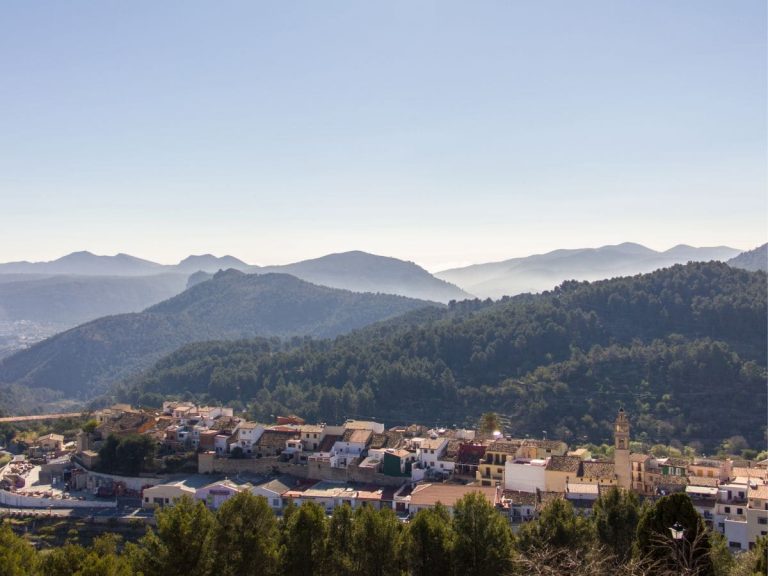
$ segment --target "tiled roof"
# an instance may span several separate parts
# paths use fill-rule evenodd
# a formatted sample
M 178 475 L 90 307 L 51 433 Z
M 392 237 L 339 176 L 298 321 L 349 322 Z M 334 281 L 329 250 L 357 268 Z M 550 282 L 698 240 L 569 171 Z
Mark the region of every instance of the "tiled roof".
M 586 461 L 582 463 L 582 477 L 593 478 L 613 479 L 615 476 L 615 467 L 613 462 L 592 462 Z
M 764 499 L 768 499 L 768 484 L 761 484 L 763 485 L 750 486 L 748 493 L 748 498 Z
M 488 452 L 492 452 L 508 454 L 516 454 L 518 450 L 522 444 L 522 440 L 496 440 L 489 445 L 486 451 Z
M 693 476 L 689 476 L 688 478 L 690 485 L 696 486 L 709 487 L 717 487 L 719 484 L 719 479 L 715 477 L 712 478 L 708 477 Z
M 356 443 L 367 444 L 372 435 L 372 431 L 367 429 L 349 429 L 344 432 L 342 439 L 343 442 L 349 442 Z
M 444 438 L 437 438 L 435 439 L 427 439 L 421 442 L 421 450 L 436 450 L 443 446 L 448 441 Z
M 582 461 L 579 457 L 571 456 L 551 456 L 547 466 L 547 470 L 552 471 L 567 472 L 577 474 L 580 468 Z
M 452 507 L 456 502 L 466 495 L 473 492 L 478 492 L 484 496 L 491 505 L 495 505 L 496 493 L 496 487 L 469 486 L 457 484 L 422 484 L 415 487 L 412 492 L 410 501 L 411 505 L 422 506 L 432 506 L 439 502 L 448 507 Z
M 337 441 L 341 440 L 342 436 L 338 435 L 331 435 L 329 434 L 324 437 L 318 448 L 317 452 L 329 452 L 333 446 Z
M 265 430 L 255 445 L 259 448 L 284 448 L 287 439 L 298 438 L 298 432 L 287 432 L 275 430 Z
M 651 456 L 646 454 L 638 453 L 633 453 L 631 454 L 630 455 L 630 461 L 633 462 L 645 462 L 651 459 Z
M 518 491 L 508 490 L 504 490 L 502 494 L 503 499 L 513 505 L 520 505 L 535 506 L 537 502 L 537 497 L 536 493 Z
M 685 468 L 689 465 L 689 461 L 685 459 L 681 458 L 673 457 L 668 457 L 662 466 L 666 465 L 681 468 Z

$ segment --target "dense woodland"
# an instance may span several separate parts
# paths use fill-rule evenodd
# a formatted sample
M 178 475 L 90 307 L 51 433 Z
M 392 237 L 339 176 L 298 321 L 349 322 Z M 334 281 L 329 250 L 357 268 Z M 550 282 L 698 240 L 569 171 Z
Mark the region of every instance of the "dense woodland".
M 591 283 L 567 282 L 550 292 L 491 301 L 462 301 L 445 309 L 423 309 L 333 340 L 263 340 L 197 343 L 182 348 L 116 391 L 119 399 L 153 406 L 169 395 L 247 407 L 252 418 L 265 420 L 276 414 L 296 413 L 309 420 L 338 422 L 346 417 L 376 418 L 389 424 L 416 423 L 451 425 L 475 421 L 483 411 L 500 412 L 510 434 L 539 436 L 546 429 L 550 436 L 573 442 L 605 442 L 611 439 L 611 423 L 620 405 L 631 415 L 634 437 L 652 443 L 683 442 L 710 451 L 724 438 L 742 435 L 754 449 L 765 444 L 766 382 L 766 275 L 713 262 L 679 265 L 649 274 Z
M 268 336 L 290 337 L 307 335 L 319 338 L 329 338 L 409 311 L 436 304 L 387 294 L 364 294 L 314 285 L 285 274 L 249 275 L 233 270 L 216 273 L 213 279 L 197 284 L 180 294 L 142 312 L 103 317 L 54 336 L 0 361 L 0 392 L 9 385 L 18 384 L 30 388 L 47 389 L 52 399 L 61 393 L 72 398 L 89 399 L 105 391 L 110 384 L 151 365 L 163 356 L 188 343 L 213 339 L 232 339 Z M 5 404 L 6 409 L 20 409 L 12 404 Z
M 244 492 L 228 500 L 217 512 L 211 512 L 201 503 L 185 498 L 172 507 L 157 511 L 157 526 L 135 543 L 122 544 L 116 535 L 99 536 L 89 548 L 74 543 L 38 552 L 22 537 L 16 536 L 8 525 L 0 527 L 0 574 L 18 576 L 251 576 L 426 576 L 435 574 L 465 576 L 531 575 L 618 576 L 752 576 L 766 573 L 767 539 L 759 539 L 755 549 L 734 559 L 721 535 L 708 531 L 685 494 L 676 494 L 642 507 L 633 494 L 613 489 L 596 500 L 591 518 L 575 515 L 569 502 L 555 499 L 544 507 L 538 519 L 524 524 L 516 535 L 508 523 L 479 493 L 469 494 L 454 505 L 452 517 L 442 505 L 418 512 L 410 522 L 402 523 L 391 509 L 337 507 L 329 519 L 324 509 L 311 502 L 287 508 L 282 518 L 276 518 L 264 498 Z M 683 541 L 670 539 L 669 518 L 674 518 L 684 529 Z

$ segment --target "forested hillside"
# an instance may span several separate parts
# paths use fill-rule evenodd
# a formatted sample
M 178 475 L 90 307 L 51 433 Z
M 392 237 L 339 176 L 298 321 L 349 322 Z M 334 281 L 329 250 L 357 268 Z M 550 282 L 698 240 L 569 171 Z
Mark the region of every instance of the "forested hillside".
M 632 414 L 633 435 L 655 442 L 698 442 L 707 448 L 727 436 L 742 435 L 755 447 L 764 443 L 766 400 L 766 274 L 733 269 L 721 263 L 693 263 L 634 277 L 592 283 L 568 281 L 550 293 L 514 297 L 497 302 L 465 301 L 443 310 L 420 311 L 331 341 L 301 341 L 291 350 L 269 341 L 197 344 L 180 350 L 119 390 L 120 399 L 156 403 L 163 394 L 189 394 L 205 399 L 249 403 L 253 417 L 268 418 L 271 413 L 296 412 L 309 419 L 336 421 L 348 416 L 375 417 L 391 424 L 413 421 L 448 424 L 459 423 L 492 409 L 506 416 L 512 433 L 540 435 L 542 430 L 570 441 L 611 439 L 610 421 L 620 405 Z
M 313 285 L 285 274 L 249 275 L 233 270 L 217 273 L 212 280 L 196 284 L 181 294 L 139 313 L 105 317 L 61 333 L 0 361 L 0 383 L 52 389 L 82 399 L 104 391 L 107 386 L 127 376 L 133 371 L 151 366 L 158 359 L 185 344 L 201 340 L 250 338 L 258 336 L 290 337 L 295 336 L 332 337 L 422 307 L 437 304 L 393 295 L 363 294 Z

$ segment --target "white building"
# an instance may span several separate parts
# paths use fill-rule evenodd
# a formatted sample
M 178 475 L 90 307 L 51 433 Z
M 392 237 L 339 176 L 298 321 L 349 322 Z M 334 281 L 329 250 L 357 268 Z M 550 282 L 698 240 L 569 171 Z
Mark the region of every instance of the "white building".
M 510 459 L 505 462 L 504 477 L 504 486 L 505 490 L 534 493 L 538 490 L 546 491 L 546 460 L 540 459 Z

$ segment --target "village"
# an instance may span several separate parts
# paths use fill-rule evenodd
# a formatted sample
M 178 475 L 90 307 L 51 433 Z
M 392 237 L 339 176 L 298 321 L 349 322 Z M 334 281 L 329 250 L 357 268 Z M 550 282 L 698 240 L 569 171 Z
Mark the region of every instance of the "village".
M 36 510 L 100 510 L 118 515 L 127 507 L 138 506 L 145 512 L 134 517 L 152 520 L 151 510 L 171 505 L 183 496 L 202 501 L 213 510 L 243 490 L 264 498 L 278 516 L 289 503 L 315 502 L 330 514 L 336 506 L 391 508 L 405 521 L 421 510 L 440 503 L 448 508 L 470 492 L 478 492 L 515 527 L 536 517 L 542 506 L 554 499 L 567 499 L 578 514 L 589 515 L 598 496 L 611 487 L 634 491 L 642 498 L 649 499 L 684 491 L 709 527 L 723 534 L 732 551 L 751 549 L 758 537 L 768 535 L 768 462 L 654 456 L 630 451 L 630 424 L 626 413 L 621 409 L 615 419 L 613 459 L 596 458 L 585 448 L 571 450 L 563 440 L 506 437 L 500 432 L 483 433 L 467 429 L 431 429 L 418 425 L 388 428 L 380 422 L 349 420 L 339 425 L 307 423 L 297 416 L 277 417 L 273 424 L 255 423 L 235 416 L 231 408 L 198 406 L 188 402 L 165 402 L 160 412 L 120 404 L 94 412 L 90 424 L 68 441 L 58 433 L 40 436 L 24 455 L 17 455 L 0 472 L 0 504 L 6 508 Z M 101 461 L 106 443 L 119 447 L 121 439 L 139 439 L 152 448 L 148 469 L 132 475 L 114 473 Z

